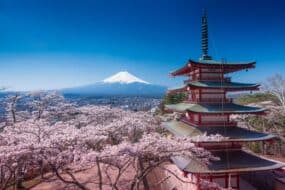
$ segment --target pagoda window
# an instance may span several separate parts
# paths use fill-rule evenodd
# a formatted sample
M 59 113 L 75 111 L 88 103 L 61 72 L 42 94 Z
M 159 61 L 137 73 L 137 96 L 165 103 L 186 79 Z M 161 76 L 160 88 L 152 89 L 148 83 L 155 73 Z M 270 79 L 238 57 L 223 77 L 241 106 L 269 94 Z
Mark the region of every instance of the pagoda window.
M 199 100 L 200 98 L 200 94 L 198 93 L 196 94 L 195 95 L 195 100 Z
M 188 95 L 188 100 L 191 101 L 193 100 L 193 95 L 194 94 L 190 93 Z
M 212 68 L 213 69 L 209 68 L 204 68 L 200 71 L 205 72 L 209 72 L 216 73 L 214 72 L 218 73 L 219 71 L 219 73 L 223 72 L 222 69 Z
M 202 100 L 207 99 L 205 100 L 210 99 L 218 99 L 219 100 L 224 98 L 224 94 L 201 94 L 201 96 Z
M 193 114 L 193 121 L 195 122 L 199 122 L 199 115 L 197 114 Z
M 201 78 L 204 79 L 212 79 L 223 78 L 223 74 L 221 73 L 201 73 Z
M 224 90 L 222 89 L 202 89 L 202 91 L 201 89 L 202 93 L 224 93 Z
M 195 101 L 200 102 L 215 103 L 221 102 L 222 101 L 227 102 L 227 100 L 224 94 L 223 93 L 219 93 L 207 94 L 202 93 L 201 95 L 200 93 L 201 99 Z

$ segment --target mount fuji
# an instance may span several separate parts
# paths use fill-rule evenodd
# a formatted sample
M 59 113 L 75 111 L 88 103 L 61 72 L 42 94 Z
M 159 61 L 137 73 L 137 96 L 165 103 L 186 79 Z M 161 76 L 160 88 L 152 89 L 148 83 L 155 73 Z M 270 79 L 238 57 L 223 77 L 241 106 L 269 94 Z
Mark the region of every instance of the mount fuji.
M 121 71 L 99 82 L 93 84 L 82 86 L 65 89 L 61 90 L 65 94 L 79 95 L 98 96 L 100 97 L 105 96 L 137 96 L 158 97 L 162 97 L 166 93 L 167 89 L 165 86 L 157 85 L 152 84 L 137 77 L 133 75 L 126 71 Z
M 131 74 L 126 71 L 121 71 L 114 75 L 103 80 L 104 83 L 123 83 L 128 84 L 137 82 L 138 83 L 151 84 Z

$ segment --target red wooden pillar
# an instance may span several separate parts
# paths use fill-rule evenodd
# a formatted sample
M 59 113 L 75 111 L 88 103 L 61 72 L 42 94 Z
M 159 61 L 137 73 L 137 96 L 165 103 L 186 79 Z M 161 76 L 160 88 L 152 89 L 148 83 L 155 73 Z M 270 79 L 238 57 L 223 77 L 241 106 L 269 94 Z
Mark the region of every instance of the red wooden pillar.
M 230 121 L 230 114 L 227 114 L 227 123 L 231 122 Z
M 237 175 L 237 181 L 236 179 L 237 189 L 241 188 L 240 187 L 240 177 L 238 173 Z
M 200 190 L 200 175 L 198 173 L 196 177 L 197 179 L 197 186 L 196 190 Z
M 228 174 L 225 174 L 225 188 L 228 188 Z

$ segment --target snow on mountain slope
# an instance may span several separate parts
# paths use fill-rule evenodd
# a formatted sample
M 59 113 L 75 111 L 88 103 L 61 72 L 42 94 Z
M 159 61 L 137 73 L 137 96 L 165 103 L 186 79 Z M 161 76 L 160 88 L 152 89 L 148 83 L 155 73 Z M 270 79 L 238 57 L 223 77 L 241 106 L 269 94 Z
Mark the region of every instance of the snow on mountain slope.
M 120 71 L 122 72 L 118 72 L 118 73 L 103 80 L 104 83 L 123 83 L 128 84 L 138 82 L 138 83 L 151 84 L 131 74 L 126 71 Z
M 164 86 L 151 84 L 125 71 L 116 74 L 110 77 L 109 77 L 102 81 L 87 85 L 63 89 L 61 90 L 65 94 L 72 94 L 81 95 L 96 96 L 100 97 L 105 96 L 138 96 L 159 97 L 163 97 L 168 89 Z

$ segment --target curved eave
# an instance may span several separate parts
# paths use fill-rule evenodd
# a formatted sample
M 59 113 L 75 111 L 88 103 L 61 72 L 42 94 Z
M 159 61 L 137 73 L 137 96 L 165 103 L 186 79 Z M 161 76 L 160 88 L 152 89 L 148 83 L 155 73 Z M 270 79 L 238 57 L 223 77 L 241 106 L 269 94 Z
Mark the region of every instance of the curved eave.
M 228 73 L 237 71 L 241 70 L 246 69 L 256 68 L 255 67 L 256 62 L 254 61 L 241 63 L 235 62 L 222 62 L 211 60 L 207 60 L 199 61 L 191 60 L 190 58 L 189 63 L 192 67 L 203 68 L 216 68 L 223 69 L 224 71 L 224 73 Z
M 193 104 L 185 102 L 182 103 L 165 105 L 167 109 L 179 112 L 184 112 L 186 111 L 194 113 L 200 113 L 215 114 L 219 114 L 223 113 L 228 114 L 252 114 L 263 113 L 267 110 L 264 108 L 255 107 L 249 106 L 245 106 L 232 103 L 218 104 L 213 103 L 209 104 L 205 104 L 199 103 L 201 104 Z
M 250 86 L 240 87 L 222 86 L 217 87 L 215 86 L 202 86 L 190 84 L 187 84 L 187 85 L 180 87 L 176 88 L 168 89 L 167 93 L 171 94 L 172 93 L 186 92 L 189 85 L 191 91 L 191 89 L 217 89 L 221 90 L 220 89 L 233 92 L 234 91 L 254 91 L 259 90 L 259 86 L 261 86 L 258 84 Z
M 211 161 L 209 165 L 206 165 L 200 162 L 199 159 L 194 159 L 182 157 L 173 157 L 172 160 L 177 166 L 177 167 L 183 171 L 191 173 L 203 174 L 207 174 L 216 173 L 214 174 L 223 173 L 232 173 L 239 172 L 237 173 L 248 172 L 263 171 L 279 169 L 285 166 L 285 164 L 283 163 L 267 159 L 251 153 L 240 150 L 229 150 L 227 151 L 222 151 L 212 152 L 213 155 L 218 157 L 221 159 L 216 161 Z
M 237 71 L 245 69 L 248 69 L 255 68 L 256 61 L 241 63 L 236 62 L 231 63 L 225 62 L 227 63 L 211 60 L 196 61 L 190 59 L 187 64 L 180 68 L 168 74 L 171 76 L 187 75 L 189 73 L 194 69 L 197 68 L 222 68 L 226 74 L 227 73 L 228 73 Z
M 169 94 L 174 93 L 183 92 L 187 91 L 187 86 L 188 85 L 176 88 L 168 89 L 167 92 Z
M 242 62 L 225 62 L 210 60 L 197 61 L 190 59 L 189 62 L 191 65 L 195 65 L 199 67 L 216 67 L 220 68 L 220 66 L 223 66 L 223 68 L 241 68 L 245 69 L 254 68 L 256 63 L 256 61 Z
M 245 90 L 243 91 L 250 90 L 258 90 L 260 84 L 239 83 L 227 82 L 228 83 L 212 82 L 203 82 L 195 81 L 191 81 L 186 84 L 193 89 L 198 89 L 196 88 L 205 89 L 225 89 L 229 91 L 240 91 Z
M 163 127 L 170 132 L 176 136 L 181 137 L 191 137 L 193 138 L 193 142 L 245 142 L 260 141 L 269 140 L 275 138 L 276 138 L 276 136 L 269 134 L 261 133 L 253 131 L 238 127 L 223 126 L 217 127 L 197 127 L 184 123 L 180 121 L 169 121 L 171 122 L 166 122 L 162 123 L 162 127 Z M 197 138 L 198 139 L 194 138 L 205 134 L 209 136 L 212 135 L 217 135 L 217 134 L 222 136 L 226 138 L 222 139 L 216 141 L 212 139 L 209 141 L 202 138 L 201 139 Z
M 175 77 L 173 76 L 185 75 L 191 71 L 191 65 L 187 63 L 187 64 L 180 68 L 170 73 L 169 72 L 169 76 Z

